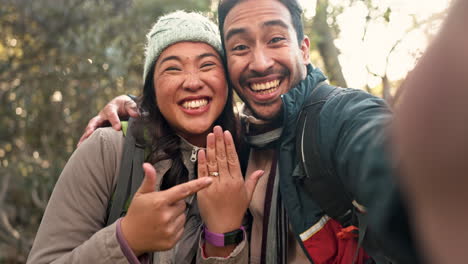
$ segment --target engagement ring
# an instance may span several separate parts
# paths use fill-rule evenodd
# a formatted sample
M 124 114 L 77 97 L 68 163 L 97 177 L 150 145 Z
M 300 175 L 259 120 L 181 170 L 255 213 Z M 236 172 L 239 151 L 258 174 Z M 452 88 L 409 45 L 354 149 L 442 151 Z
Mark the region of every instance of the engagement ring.
M 209 176 L 219 177 L 217 176 L 219 176 L 219 172 L 209 172 Z

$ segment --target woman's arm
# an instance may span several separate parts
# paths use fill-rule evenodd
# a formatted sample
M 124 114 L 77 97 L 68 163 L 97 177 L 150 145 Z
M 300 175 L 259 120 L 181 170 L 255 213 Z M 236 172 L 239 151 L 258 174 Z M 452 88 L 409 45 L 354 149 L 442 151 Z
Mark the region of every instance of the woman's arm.
M 211 179 L 205 178 L 191 181 L 160 192 L 155 192 L 156 178 L 156 171 L 150 163 L 144 165 L 145 177 L 140 187 L 133 198 L 126 216 L 120 222 L 121 231 L 117 237 L 116 224 L 103 228 L 105 226 L 107 206 L 115 186 L 114 179 L 120 164 L 123 141 L 122 133 L 113 131 L 110 127 L 98 130 L 81 146 L 77 149 L 68 162 L 61 175 L 50 200 L 40 227 L 28 261 L 30 263 L 137 263 L 136 257 L 144 253 L 165 250 L 173 247 L 178 241 L 184 229 L 185 217 L 184 213 L 185 207 L 184 199 L 211 184 Z M 127 248 L 125 256 L 121 248 Z
M 213 131 L 207 137 L 207 151 L 201 150 L 198 156 L 198 177 L 204 178 L 207 177 L 213 178 L 213 184 L 209 187 L 199 192 L 197 198 L 201 216 L 204 222 L 206 229 L 210 232 L 221 234 L 237 230 L 241 227 L 242 221 L 249 206 L 254 191 L 259 178 L 263 175 L 263 171 L 255 171 L 245 182 L 242 174 L 234 144 L 231 134 L 227 131 L 223 132 L 221 127 L 216 126 Z M 243 263 L 248 261 L 248 245 L 244 231 L 244 239 L 239 243 L 222 246 L 216 245 L 206 239 L 201 239 L 201 244 L 203 248 L 203 254 L 199 252 L 198 260 L 210 260 L 206 257 L 212 257 L 211 263 L 216 263 L 224 260 L 230 263 Z
M 123 138 L 120 132 L 116 132 L 110 129 L 99 129 L 73 153 L 62 172 L 52 194 L 45 212 L 28 259 L 28 263 L 129 263 L 120 248 L 116 235 L 116 228 L 115 224 L 105 227 L 106 211 L 113 188 L 115 176 L 119 167 L 122 143 Z

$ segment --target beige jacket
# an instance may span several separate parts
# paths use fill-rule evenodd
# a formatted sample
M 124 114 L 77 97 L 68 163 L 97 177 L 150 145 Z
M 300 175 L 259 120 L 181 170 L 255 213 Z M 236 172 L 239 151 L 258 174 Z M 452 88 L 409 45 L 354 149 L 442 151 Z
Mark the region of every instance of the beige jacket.
M 116 236 L 116 224 L 105 227 L 106 213 L 107 207 L 116 185 L 116 180 L 119 170 L 123 147 L 124 138 L 121 132 L 117 132 L 110 128 L 103 128 L 95 131 L 72 155 L 62 172 L 57 182 L 46 209 L 32 248 L 27 263 L 129 263 L 123 253 Z M 248 263 L 248 241 L 242 241 L 231 254 L 229 258 L 214 258 L 202 259 L 200 246 L 197 253 L 197 263 Z M 190 160 L 193 148 L 189 143 L 183 141 L 182 150 L 184 163 L 189 172 L 189 180 L 194 178 L 194 164 Z M 174 250 L 162 252 L 154 263 L 176 263 L 173 258 Z M 154 164 L 158 175 L 164 175 L 171 165 L 170 161 L 166 160 Z M 199 241 L 200 245 L 204 241 Z

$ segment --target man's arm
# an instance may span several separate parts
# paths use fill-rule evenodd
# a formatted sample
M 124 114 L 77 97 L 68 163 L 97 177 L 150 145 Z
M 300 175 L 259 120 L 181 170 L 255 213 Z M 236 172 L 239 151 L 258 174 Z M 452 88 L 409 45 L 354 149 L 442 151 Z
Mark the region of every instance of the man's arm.
M 418 238 L 422 245 L 426 256 L 435 263 L 464 263 L 468 257 L 468 227 L 468 211 L 465 204 L 468 199 L 468 121 L 468 36 L 465 29 L 468 24 L 468 1 L 454 1 L 441 30 L 401 88 L 404 92 L 402 104 L 398 110 L 394 130 L 396 143 L 399 149 L 399 154 L 402 158 L 403 173 L 400 177 L 416 224 Z
M 127 116 L 135 117 L 139 117 L 136 104 L 129 96 L 125 95 L 121 95 L 113 99 L 100 111 L 98 115 L 94 117 L 89 121 L 84 133 L 78 142 L 78 146 L 86 139 L 99 127 L 105 126 L 109 122 L 113 128 L 118 131 L 121 129 L 120 118 L 118 117 L 129 117 Z
M 468 1 L 455 1 L 440 33 L 401 88 L 405 90 L 403 101 L 395 115 L 395 121 L 385 115 L 376 99 L 346 100 L 342 97 L 336 99 L 324 107 L 329 115 L 321 116 L 321 124 L 327 124 L 319 130 L 326 143 L 322 144 L 323 150 L 351 192 L 356 195 L 359 201 L 370 207 L 369 213 L 371 222 L 377 231 L 385 235 L 386 244 L 398 245 L 398 236 L 405 232 L 414 234 L 421 249 L 422 257 L 435 263 L 460 263 L 467 259 L 468 231 L 465 226 L 468 221 L 468 210 L 464 210 L 462 205 L 468 198 L 467 186 L 468 156 L 468 124 L 467 91 L 468 75 L 468 38 L 465 33 L 468 22 Z M 361 104 L 367 100 L 371 104 Z M 334 132 L 330 138 L 330 130 Z
M 373 243 L 380 249 L 380 253 L 398 263 L 417 263 L 418 256 L 416 254 L 408 219 L 406 215 L 406 210 L 395 174 L 398 160 L 391 156 L 393 147 L 390 141 L 390 126 L 392 122 L 392 114 L 386 103 L 381 99 L 359 90 L 350 89 L 328 100 L 323 107 L 320 116 L 318 131 L 320 152 L 325 165 L 335 170 L 347 190 L 358 203 L 366 207 L 368 221 L 372 236 L 379 243 Z

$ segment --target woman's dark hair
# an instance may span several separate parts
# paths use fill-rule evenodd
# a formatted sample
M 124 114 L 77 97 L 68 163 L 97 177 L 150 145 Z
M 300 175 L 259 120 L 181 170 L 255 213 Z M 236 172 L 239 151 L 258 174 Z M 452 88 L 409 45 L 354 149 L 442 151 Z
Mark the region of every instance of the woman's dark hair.
M 292 21 L 291 21 L 294 28 L 296 32 L 297 39 L 299 44 L 299 46 L 304 38 L 304 30 L 302 20 L 302 16 L 303 10 L 301 6 L 297 0 L 277 0 L 285 6 L 288 10 L 291 16 Z M 245 0 L 220 0 L 218 7 L 218 21 L 219 29 L 223 46 L 223 48 L 225 47 L 224 38 L 224 31 L 223 29 L 226 17 L 230 10 L 236 5 Z
M 161 190 L 168 189 L 176 185 L 184 182 L 188 180 L 188 172 L 183 163 L 183 159 L 180 147 L 180 138 L 170 126 L 162 114 L 157 104 L 154 83 L 154 77 L 155 63 L 154 61 L 145 79 L 142 95 L 137 100 L 138 108 L 141 116 L 136 123 L 135 129 L 131 130 L 138 142 L 145 144 L 146 149 L 151 149 L 151 153 L 146 160 L 154 164 L 162 160 L 168 159 L 172 160 L 172 167 L 165 173 L 161 186 Z M 236 146 L 239 140 L 239 129 L 237 119 L 234 113 L 233 106 L 233 94 L 232 89 L 228 87 L 228 92 L 227 101 L 221 114 L 213 125 L 219 125 L 225 130 L 229 130 L 233 136 Z

